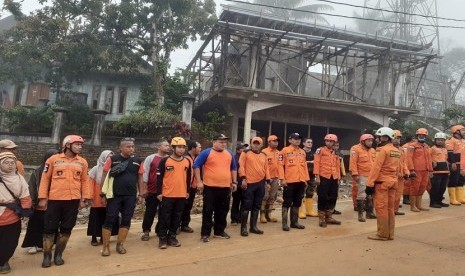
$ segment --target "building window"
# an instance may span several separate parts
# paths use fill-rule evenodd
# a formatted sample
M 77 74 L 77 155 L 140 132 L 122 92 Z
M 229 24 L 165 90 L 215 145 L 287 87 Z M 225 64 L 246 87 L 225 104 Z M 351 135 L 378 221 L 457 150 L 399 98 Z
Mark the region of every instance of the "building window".
M 62 100 L 68 102 L 79 105 L 87 105 L 87 100 L 88 96 L 86 93 L 74 92 L 62 92 L 62 96 L 61 94 Z
M 92 93 L 92 101 L 91 105 L 92 109 L 96 110 L 100 108 L 100 104 L 101 88 L 102 88 L 101 85 L 94 85 Z
M 108 86 L 106 90 L 105 99 L 105 110 L 111 114 L 113 109 L 113 103 L 114 91 L 114 87 Z
M 119 89 L 118 106 L 118 114 L 124 114 L 126 110 L 127 91 L 128 90 L 127 87 L 120 87 Z
M 18 84 L 15 89 L 14 100 L 13 105 L 16 106 L 20 106 L 21 104 L 22 92 L 24 88 L 24 85 L 22 84 Z
M 49 100 L 50 86 L 46 84 L 38 83 L 31 83 L 28 88 L 28 92 L 27 96 L 26 105 L 34 106 L 38 106 L 41 101 L 46 103 Z

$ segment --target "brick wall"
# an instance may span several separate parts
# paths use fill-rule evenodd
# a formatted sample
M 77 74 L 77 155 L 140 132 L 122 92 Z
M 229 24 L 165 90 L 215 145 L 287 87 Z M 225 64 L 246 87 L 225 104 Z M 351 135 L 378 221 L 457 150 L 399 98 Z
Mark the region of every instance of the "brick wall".
M 16 154 L 19 160 L 23 162 L 27 166 L 37 166 L 41 163 L 43 156 L 48 149 L 56 148 L 56 144 L 36 143 L 17 143 L 18 147 L 16 151 Z M 103 150 L 111 150 L 116 153 L 118 152 L 118 147 L 116 143 L 112 143 L 111 142 L 112 146 L 96 146 L 85 144 L 83 147 L 82 156 L 87 160 L 89 164 L 89 168 L 95 165 L 98 158 Z M 154 147 L 144 146 L 136 146 L 136 154 L 141 157 L 145 157 L 155 152 Z

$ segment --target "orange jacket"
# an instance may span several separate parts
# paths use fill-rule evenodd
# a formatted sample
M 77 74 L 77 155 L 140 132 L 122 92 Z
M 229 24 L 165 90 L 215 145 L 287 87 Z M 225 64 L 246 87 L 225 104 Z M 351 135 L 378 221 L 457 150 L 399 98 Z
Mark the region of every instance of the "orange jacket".
M 404 176 L 408 176 L 410 173 L 407 162 L 407 151 L 405 148 L 399 147 L 398 149 L 400 150 L 401 154 L 399 166 L 399 172 L 398 176 L 399 178 L 403 178 Z
M 367 184 L 368 187 L 374 187 L 375 182 L 384 182 L 388 181 L 397 182 L 398 180 L 399 169 L 400 167 L 401 151 L 397 148 L 391 143 L 377 148 L 376 153 L 376 157 L 371 171 L 368 177 Z
M 436 174 L 442 174 L 449 173 L 449 168 L 447 160 L 448 160 L 448 152 L 446 148 L 444 147 L 440 147 L 434 146 L 430 148 L 430 157 L 431 161 L 433 164 L 433 173 Z
M 464 144 L 462 140 L 454 137 L 449 138 L 451 139 L 446 140 L 446 148 L 448 152 L 448 162 L 452 164 L 454 163 L 456 164 L 460 164 L 462 149 L 463 151 L 463 146 Z
M 310 180 L 309 174 L 306 162 L 306 154 L 304 150 L 300 148 L 296 148 L 291 145 L 282 149 L 279 155 L 279 159 L 280 163 L 279 167 L 279 179 L 284 180 L 288 183 L 306 182 Z
M 367 148 L 361 144 L 357 144 L 352 147 L 350 151 L 350 155 L 349 168 L 353 176 L 362 176 L 367 177 L 369 174 L 373 164 L 376 155 L 376 151 L 372 148 Z
M 59 200 L 88 199 L 92 199 L 88 183 L 88 163 L 84 158 L 77 156 L 73 158 L 69 158 L 63 153 L 51 156 L 45 163 L 45 167 L 41 179 L 39 191 L 39 199 Z
M 432 164 L 430 156 L 429 147 L 426 143 L 413 142 L 408 147 L 407 155 L 409 170 L 422 171 L 426 171 L 433 172 Z
M 92 197 L 92 202 L 91 207 L 94 208 L 104 208 L 105 206 L 102 202 L 102 200 L 100 196 L 103 184 L 97 184 L 95 180 L 93 178 L 89 177 L 88 178 L 88 183 L 90 194 L 91 199 Z
M 328 179 L 332 178 L 337 180 L 341 178 L 341 163 L 339 157 L 334 150 L 331 150 L 326 147 L 321 147 L 315 152 L 314 167 L 314 174 Z
M 239 176 L 247 181 L 247 183 L 257 183 L 261 181 L 270 179 L 270 175 L 268 165 L 267 156 L 264 152 L 256 153 L 250 150 L 248 150 L 243 152 L 240 156 L 239 161 Z
M 268 166 L 271 180 L 272 179 L 280 178 L 279 177 L 279 150 L 275 149 L 272 149 L 268 147 L 264 149 L 261 151 L 267 155 Z

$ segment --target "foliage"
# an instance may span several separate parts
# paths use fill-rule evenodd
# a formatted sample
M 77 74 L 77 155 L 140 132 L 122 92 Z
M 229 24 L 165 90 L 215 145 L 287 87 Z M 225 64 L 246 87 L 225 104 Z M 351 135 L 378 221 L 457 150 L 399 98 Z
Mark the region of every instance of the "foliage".
M 416 121 L 407 121 L 403 119 L 397 119 L 390 123 L 389 127 L 396 130 L 399 130 L 402 134 L 404 138 L 410 137 L 414 137 L 417 129 L 422 128 L 426 128 L 432 133 L 435 131 L 431 129 L 428 129 L 428 127 L 421 123 Z
M 221 115 L 218 111 L 212 111 L 207 113 L 206 113 L 202 121 L 198 121 L 194 120 L 192 124 L 192 135 L 194 139 L 200 141 L 204 140 L 210 141 L 216 133 L 225 133 L 228 128 L 227 123 L 227 118 L 225 115 Z
M 77 133 L 81 135 L 91 135 L 93 130 L 94 115 L 91 109 L 88 105 L 76 104 L 69 104 L 65 105 L 68 110 L 63 128 L 63 133 Z
M 3 118 L 5 118 L 5 125 L 9 131 L 13 132 L 26 133 L 51 133 L 53 126 L 53 121 L 54 113 L 50 107 L 38 108 L 33 109 L 24 107 L 16 107 L 11 109 L 2 109 L 1 112 Z
M 465 126 L 465 112 L 463 109 L 457 108 L 449 108 L 443 111 L 444 116 L 443 123 L 444 130 L 445 129 L 447 129 L 454 125 L 460 124 L 464 124 Z
M 164 84 L 165 100 L 163 106 L 174 114 L 180 114 L 182 110 L 182 96 L 187 95 L 189 91 L 189 86 L 183 82 L 177 75 L 173 77 L 167 77 L 167 78 Z M 152 85 L 149 85 L 142 88 L 140 96 L 138 101 L 136 104 L 143 110 L 148 110 L 156 107 L 156 102 L 154 90 Z

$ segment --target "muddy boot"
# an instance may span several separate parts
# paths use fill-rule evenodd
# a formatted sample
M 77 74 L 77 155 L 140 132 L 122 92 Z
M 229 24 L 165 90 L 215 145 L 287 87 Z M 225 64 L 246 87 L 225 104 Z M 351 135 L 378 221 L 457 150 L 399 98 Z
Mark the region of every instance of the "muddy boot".
M 257 234 L 262 234 L 265 232 L 257 228 L 257 223 L 259 211 L 257 210 L 253 210 L 251 213 L 250 223 L 250 227 L 249 231 L 252 233 Z
M 325 214 L 326 223 L 328 224 L 337 225 L 341 225 L 341 222 L 337 220 L 332 217 L 333 213 L 333 210 L 327 210 Z
M 290 227 L 292 228 L 299 229 L 305 229 L 305 226 L 298 223 L 299 213 L 299 207 L 292 207 L 291 209 L 290 220 L 291 218 L 291 223 Z
M 416 203 L 417 205 L 416 196 L 410 196 L 410 206 L 411 206 L 410 210 L 413 212 L 419 212 L 421 211 L 417 208 Z
M 319 226 L 324 228 L 328 226 L 327 225 L 325 217 L 325 211 L 320 211 L 319 209 L 318 213 L 319 221 Z
M 70 237 L 70 234 L 62 234 L 60 233 L 56 242 L 56 245 L 54 255 L 54 261 L 55 265 L 59 266 L 64 264 L 64 259 L 63 261 L 62 255 L 65 249 Z
M 373 211 L 374 207 L 373 206 L 373 197 L 371 196 L 367 196 L 365 202 L 366 218 L 369 219 L 375 219 L 377 218 Z
M 359 222 L 366 222 L 366 220 L 364 216 L 364 209 L 365 211 L 364 204 L 364 200 L 357 200 L 358 219 Z
M 249 212 L 250 211 L 245 211 L 244 209 L 241 213 L 241 233 L 240 231 L 241 236 L 245 237 L 248 236 L 247 225 L 248 218 Z
M 403 204 L 408 205 L 410 205 L 410 202 L 409 195 L 403 195 Z
M 298 218 L 301 219 L 306 219 L 306 213 L 304 212 L 305 200 L 306 199 L 303 199 L 301 205 L 298 210 Z M 292 224 L 292 221 L 291 222 Z
M 267 223 L 268 219 L 267 221 L 266 214 L 266 202 L 262 202 L 261 208 L 260 211 L 260 222 L 263 223 Z
M 43 234 L 43 258 L 42 267 L 45 268 L 49 267 L 51 266 L 52 258 L 52 248 L 54 243 L 55 237 L 55 235 L 53 234 Z
M 126 254 L 127 252 L 127 251 L 124 247 L 124 243 L 127 237 L 129 230 L 129 229 L 124 227 L 120 227 L 119 229 L 117 241 L 116 250 L 119 254 Z
M 289 208 L 287 207 L 282 207 L 282 227 L 283 231 L 289 231 L 290 229 L 288 225 L 288 216 Z
M 268 204 L 267 206 L 266 204 L 265 213 L 265 217 L 268 222 L 274 222 L 272 223 L 278 222 L 277 218 L 271 216 L 272 210 L 273 205 L 272 204 Z
M 417 196 L 416 199 L 416 207 L 421 211 L 429 211 L 429 208 L 423 208 L 422 205 L 422 196 Z
M 111 230 L 110 229 L 102 228 L 102 235 L 103 247 L 102 251 L 101 256 L 110 256 L 110 250 L 109 246 L 111 234 Z

